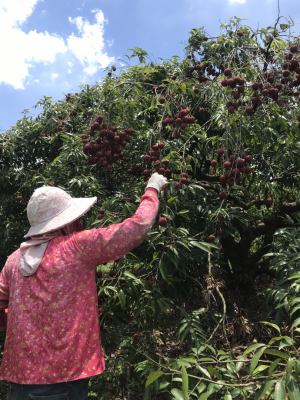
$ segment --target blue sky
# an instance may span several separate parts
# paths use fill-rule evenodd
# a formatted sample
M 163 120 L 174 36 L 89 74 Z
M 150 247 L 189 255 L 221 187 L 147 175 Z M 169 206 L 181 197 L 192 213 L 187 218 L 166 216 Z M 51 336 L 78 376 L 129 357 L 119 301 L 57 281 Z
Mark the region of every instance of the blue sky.
M 22 111 L 29 108 L 34 115 L 39 111 L 31 108 L 44 96 L 51 96 L 55 101 L 63 98 L 65 93 L 79 91 L 80 84 L 93 84 L 106 74 L 102 69 L 113 63 L 121 67 L 117 60 L 130 53 L 128 49 L 137 46 L 144 49 L 155 58 L 169 58 L 174 55 L 184 56 L 183 50 L 191 29 L 204 26 L 208 35 L 215 36 L 220 33 L 220 24 L 227 22 L 231 16 L 248 19 L 245 23 L 253 28 L 271 26 L 278 15 L 278 0 L 134 0 L 1 0 L 0 7 L 0 54 L 1 58 L 0 69 L 0 130 L 4 131 L 14 125 L 22 116 Z M 296 6 L 297 0 L 280 0 L 280 15 L 290 15 L 295 22 L 294 33 L 300 34 L 300 8 Z

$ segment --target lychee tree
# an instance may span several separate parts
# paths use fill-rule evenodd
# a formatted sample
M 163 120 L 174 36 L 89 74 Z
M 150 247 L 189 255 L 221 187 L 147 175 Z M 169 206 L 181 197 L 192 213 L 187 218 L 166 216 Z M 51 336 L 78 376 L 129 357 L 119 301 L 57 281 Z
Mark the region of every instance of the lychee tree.
M 0 234 L 0 246 L 2 266 L 8 255 L 17 248 L 28 228 L 26 206 L 34 188 L 46 184 L 61 187 L 75 197 L 98 196 L 98 204 L 82 220 L 86 229 L 117 223 L 134 214 L 145 188 L 145 183 L 154 171 L 165 175 L 170 183 L 161 196 L 160 207 L 156 223 L 146 241 L 114 266 L 125 271 L 128 282 L 111 272 L 110 279 L 118 279 L 123 285 L 115 297 L 110 289 L 100 289 L 100 296 L 110 296 L 110 314 L 115 323 L 126 323 L 126 298 L 130 298 L 135 317 L 153 327 L 158 323 L 157 312 L 161 313 L 163 326 L 169 326 L 167 307 L 178 298 L 185 300 L 193 286 L 201 289 L 202 285 L 196 278 L 201 273 L 211 273 L 212 266 L 223 273 L 228 286 L 244 285 L 250 287 L 254 277 L 261 273 L 273 274 L 267 254 L 279 229 L 294 225 L 299 210 L 300 126 L 299 90 L 300 82 L 300 38 L 289 34 L 293 21 L 289 19 L 284 24 L 279 18 L 273 26 L 256 30 L 241 25 L 241 19 L 235 18 L 221 26 L 223 32 L 217 37 L 209 37 L 203 28 L 191 30 L 183 61 L 178 57 L 154 63 L 145 51 L 137 47 L 127 59 L 138 58 L 140 64 L 120 68 L 117 75 L 115 66 L 109 69 L 106 77 L 94 85 L 82 85 L 79 93 L 67 94 L 65 99 L 55 102 L 45 96 L 37 105 L 43 111 L 34 119 L 26 115 L 16 125 L 1 135 L 0 198 L 0 214 L 5 227 Z M 187 331 L 185 320 L 177 331 L 183 341 L 188 337 L 194 343 L 204 341 L 203 327 L 195 325 Z M 202 326 L 209 324 L 210 318 L 202 309 Z M 147 274 L 147 279 L 136 282 L 134 273 L 138 276 Z M 150 293 L 145 282 L 155 287 Z M 132 342 L 141 340 L 137 332 Z

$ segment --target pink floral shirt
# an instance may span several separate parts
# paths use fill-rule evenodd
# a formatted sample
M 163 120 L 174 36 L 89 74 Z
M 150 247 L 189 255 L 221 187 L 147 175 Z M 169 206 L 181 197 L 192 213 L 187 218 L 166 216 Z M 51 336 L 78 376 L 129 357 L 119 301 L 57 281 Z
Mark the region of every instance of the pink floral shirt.
M 80 379 L 103 373 L 105 366 L 99 324 L 97 291 L 95 275 L 96 266 L 118 259 L 143 242 L 154 223 L 158 210 L 159 203 L 156 190 L 148 189 L 141 199 L 141 203 L 134 216 L 109 227 L 78 232 L 65 236 L 58 236 L 51 240 L 40 265 L 34 275 L 24 277 L 19 270 L 18 265 L 20 251 L 19 249 L 9 256 L 0 276 L 0 329 L 7 329 L 4 352 L 0 370 L 0 379 L 22 384 L 49 384 Z M 4 312 L 8 306 L 8 314 Z

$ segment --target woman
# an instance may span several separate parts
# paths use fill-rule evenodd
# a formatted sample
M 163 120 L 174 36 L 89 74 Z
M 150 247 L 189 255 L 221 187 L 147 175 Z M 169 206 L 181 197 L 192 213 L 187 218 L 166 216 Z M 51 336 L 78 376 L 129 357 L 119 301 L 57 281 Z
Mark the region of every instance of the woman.
M 24 238 L 31 237 L 29 241 L 22 243 L 19 249 L 9 256 L 0 276 L 0 329 L 7 329 L 3 358 L 0 369 L 0 379 L 9 381 L 8 400 L 46 399 L 57 400 L 87 400 L 89 377 L 103 373 L 105 367 L 101 341 L 98 313 L 98 304 L 95 273 L 98 265 L 118 259 L 143 242 L 155 221 L 159 205 L 158 194 L 166 185 L 166 178 L 154 173 L 149 181 L 139 207 L 134 216 L 114 225 L 105 228 L 82 231 L 79 220 L 96 202 L 98 198 L 73 198 L 61 189 L 53 187 L 42 187 L 35 190 L 28 204 L 27 213 L 31 228 Z

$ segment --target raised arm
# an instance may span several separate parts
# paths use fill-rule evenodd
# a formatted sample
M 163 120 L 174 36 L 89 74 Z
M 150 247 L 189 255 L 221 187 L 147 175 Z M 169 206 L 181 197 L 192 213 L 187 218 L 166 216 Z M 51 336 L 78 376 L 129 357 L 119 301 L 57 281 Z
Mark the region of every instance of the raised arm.
M 76 258 L 82 258 L 82 261 L 89 263 L 95 266 L 105 263 L 113 261 L 120 258 L 142 243 L 146 238 L 155 221 L 159 206 L 159 201 L 157 195 L 157 190 L 149 188 L 142 197 L 140 205 L 136 212 L 132 217 L 125 220 L 121 223 L 112 225 L 105 228 L 93 229 L 73 234 L 70 240 L 70 247 L 77 253 Z

